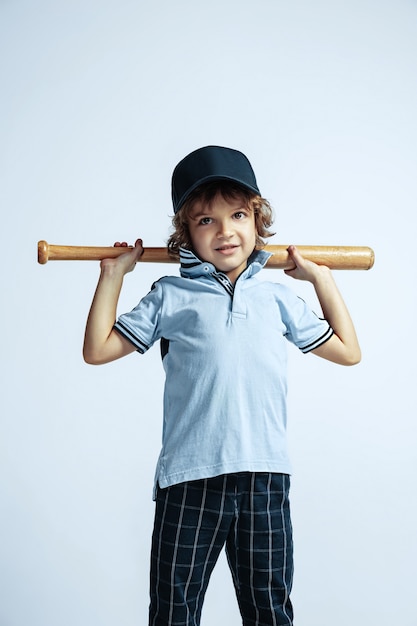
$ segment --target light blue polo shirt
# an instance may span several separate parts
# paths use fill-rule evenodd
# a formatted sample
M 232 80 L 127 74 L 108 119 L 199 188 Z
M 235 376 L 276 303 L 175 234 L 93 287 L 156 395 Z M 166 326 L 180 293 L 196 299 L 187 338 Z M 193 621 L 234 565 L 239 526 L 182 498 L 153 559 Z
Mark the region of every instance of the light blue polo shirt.
M 287 345 L 289 340 L 305 353 L 315 349 L 329 339 L 333 332 L 327 321 L 320 319 L 288 286 L 259 280 L 256 275 L 263 267 L 270 255 L 263 251 L 255 252 L 234 287 L 226 275 L 217 271 L 212 264 L 200 261 L 191 251 L 181 250 L 181 276 L 162 277 L 131 312 L 120 316 L 114 327 L 143 354 L 159 339 L 166 377 L 164 394 L 162 447 L 156 469 L 155 482 L 163 488 L 176 483 L 242 471 L 259 471 L 291 473 L 286 437 L 287 413 Z

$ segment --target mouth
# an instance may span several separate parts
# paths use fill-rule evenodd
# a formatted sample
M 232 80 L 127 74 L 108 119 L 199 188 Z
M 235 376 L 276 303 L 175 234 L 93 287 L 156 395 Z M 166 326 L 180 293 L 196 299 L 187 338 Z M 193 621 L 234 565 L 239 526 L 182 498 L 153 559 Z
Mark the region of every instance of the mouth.
M 235 244 L 225 244 L 215 249 L 217 253 L 218 252 L 219 252 L 223 254 L 230 254 L 239 247 Z

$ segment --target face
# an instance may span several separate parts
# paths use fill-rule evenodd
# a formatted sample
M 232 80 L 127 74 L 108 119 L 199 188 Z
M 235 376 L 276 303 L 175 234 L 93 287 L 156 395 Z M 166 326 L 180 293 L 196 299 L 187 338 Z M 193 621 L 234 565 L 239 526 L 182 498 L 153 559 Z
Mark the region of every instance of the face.
M 217 194 L 210 206 L 202 205 L 201 201 L 196 203 L 191 212 L 188 226 L 194 250 L 200 259 L 211 263 L 220 271 L 224 272 L 229 278 L 234 283 L 243 270 L 247 267 L 247 260 L 255 248 L 256 237 L 255 218 L 253 211 L 247 208 L 243 200 L 238 198 L 227 200 L 223 198 L 221 194 Z

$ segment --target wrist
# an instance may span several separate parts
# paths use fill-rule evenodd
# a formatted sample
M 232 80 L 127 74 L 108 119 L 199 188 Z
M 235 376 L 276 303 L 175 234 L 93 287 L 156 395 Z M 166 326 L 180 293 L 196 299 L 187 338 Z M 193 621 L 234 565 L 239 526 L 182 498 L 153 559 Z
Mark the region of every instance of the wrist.
M 102 261 L 100 266 L 101 272 L 100 278 L 108 280 L 123 281 L 124 271 L 120 268 L 119 264 L 117 264 L 110 262 Z
M 327 283 L 334 282 L 332 273 L 330 269 L 326 266 L 317 265 L 316 270 L 312 279 L 313 286 L 316 287 Z

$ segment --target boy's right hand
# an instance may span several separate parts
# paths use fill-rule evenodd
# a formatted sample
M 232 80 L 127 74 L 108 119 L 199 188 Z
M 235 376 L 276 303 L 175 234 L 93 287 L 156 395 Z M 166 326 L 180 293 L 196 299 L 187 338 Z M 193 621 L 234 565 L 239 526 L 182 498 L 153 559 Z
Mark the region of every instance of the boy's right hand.
M 132 250 L 129 250 L 115 258 L 109 258 L 101 260 L 101 266 L 102 270 L 111 269 L 120 271 L 123 275 L 134 270 L 137 262 L 143 253 L 142 239 L 136 239 L 135 245 Z M 117 242 L 113 245 L 116 247 L 128 247 L 127 242 Z

